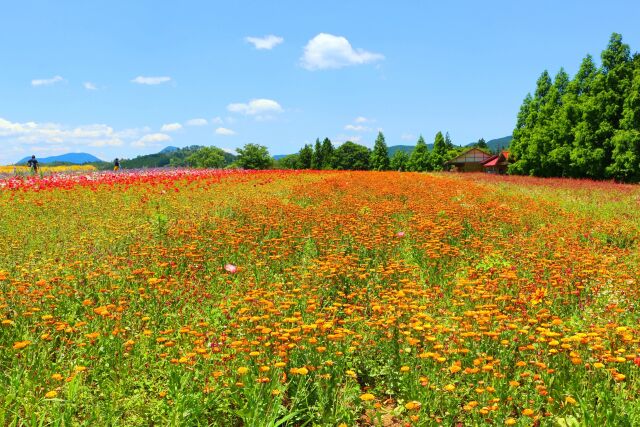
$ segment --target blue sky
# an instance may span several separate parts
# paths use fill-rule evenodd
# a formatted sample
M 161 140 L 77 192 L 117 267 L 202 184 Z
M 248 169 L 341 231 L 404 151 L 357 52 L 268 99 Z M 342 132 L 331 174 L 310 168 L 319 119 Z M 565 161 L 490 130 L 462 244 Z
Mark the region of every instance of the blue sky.
M 414 144 L 420 133 L 431 143 L 436 131 L 449 131 L 454 143 L 465 144 L 481 138 L 490 139 L 511 134 L 520 103 L 544 68 L 555 74 L 562 65 L 572 75 L 587 52 L 598 59 L 612 32 L 620 32 L 633 51 L 640 51 L 640 1 L 614 1 L 485 1 L 432 2 L 428 1 L 230 1 L 24 1 L 4 3 L 0 17 L 0 164 L 11 163 L 31 153 L 40 157 L 84 150 L 107 160 L 156 152 L 166 146 L 213 145 L 230 150 L 251 142 L 266 145 L 272 154 L 294 153 L 304 144 L 326 136 L 337 144 L 349 139 L 371 147 L 378 129 L 383 130 L 389 145 Z

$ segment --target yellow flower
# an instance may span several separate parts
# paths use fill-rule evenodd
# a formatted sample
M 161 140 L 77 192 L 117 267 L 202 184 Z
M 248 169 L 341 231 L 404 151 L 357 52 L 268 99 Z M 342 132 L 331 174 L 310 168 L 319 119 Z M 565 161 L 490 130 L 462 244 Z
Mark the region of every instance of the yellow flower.
M 237 369 L 237 373 L 241 375 L 247 374 L 246 373 L 250 370 L 246 367 L 241 367 Z
M 603 363 L 599 362 L 595 362 L 593 365 L 595 368 L 600 369 L 604 368 L 605 365 Z
M 576 403 L 576 401 L 573 397 L 569 396 L 568 395 L 565 399 L 565 403 L 570 404 L 572 405 Z
M 449 385 L 444 386 L 444 390 L 450 392 L 455 390 L 456 389 L 455 385 L 451 384 L 447 384 Z
M 307 368 L 303 367 L 297 369 L 297 374 L 301 375 L 305 375 L 309 372 Z
M 363 401 L 370 401 L 375 399 L 375 397 L 373 394 L 369 393 L 365 393 L 360 396 L 360 399 Z
M 54 390 L 53 390 L 51 391 L 50 391 L 45 394 L 45 398 L 49 399 L 54 398 L 58 395 L 58 392 Z
M 401 372 L 405 373 L 410 371 L 410 367 L 408 366 L 403 366 L 400 368 L 400 372 Z
M 534 413 L 533 409 L 527 408 L 523 410 L 522 414 L 526 416 L 532 416 Z
M 421 403 L 417 401 L 411 401 L 405 404 L 405 408 L 408 410 L 418 409 L 421 407 Z
M 505 425 L 510 426 L 515 425 L 517 421 L 513 418 L 507 418 L 505 421 Z

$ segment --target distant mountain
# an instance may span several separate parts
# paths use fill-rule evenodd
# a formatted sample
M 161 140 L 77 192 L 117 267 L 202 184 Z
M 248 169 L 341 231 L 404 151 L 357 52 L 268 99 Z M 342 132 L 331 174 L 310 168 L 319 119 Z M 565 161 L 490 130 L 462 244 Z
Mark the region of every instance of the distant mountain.
M 513 138 L 511 135 L 503 137 L 487 141 L 487 145 L 492 152 L 496 152 L 496 151 L 508 149 L 510 145 L 510 143 Z M 466 145 L 466 147 L 471 146 L 477 142 L 473 142 Z
M 395 145 L 393 146 L 389 146 L 388 149 L 388 153 L 389 157 L 391 157 L 398 151 L 403 151 L 407 153 L 407 154 L 411 154 L 411 153 L 415 147 L 416 146 L 410 145 Z M 429 151 L 433 148 L 433 144 L 428 144 Z
M 167 147 L 159 152 L 154 154 L 144 155 L 131 159 L 122 159 L 121 163 L 122 167 L 129 169 L 148 168 L 153 168 L 169 166 L 176 166 L 178 167 L 187 166 L 185 159 L 192 154 L 203 147 L 201 146 L 191 146 L 182 148 L 172 147 Z M 237 158 L 232 154 L 224 152 L 225 164 L 230 164 Z
M 40 164 L 61 163 L 81 164 L 97 162 L 102 162 L 102 160 L 90 154 L 86 153 L 69 153 L 61 155 L 41 158 L 36 158 Z M 32 156 L 28 156 L 15 163 L 18 165 L 22 165 L 26 163 Z
M 169 153 L 174 152 L 178 150 L 179 150 L 179 148 L 174 146 L 167 146 L 158 153 Z
M 276 160 L 279 160 L 287 156 L 288 155 L 281 154 L 277 154 L 279 155 L 275 155 L 271 156 Z

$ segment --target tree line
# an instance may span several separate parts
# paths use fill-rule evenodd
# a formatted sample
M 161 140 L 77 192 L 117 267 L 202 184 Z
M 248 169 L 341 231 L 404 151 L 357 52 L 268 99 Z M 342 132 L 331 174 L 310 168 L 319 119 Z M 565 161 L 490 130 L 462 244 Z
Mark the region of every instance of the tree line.
M 455 157 L 469 147 L 454 146 L 447 132 L 443 137 L 442 132 L 437 132 L 431 150 L 421 135 L 418 139 L 416 145 L 411 152 L 397 150 L 391 156 L 383 133 L 379 132 L 372 149 L 348 140 L 336 148 L 329 138 L 317 139 L 315 144 L 306 144 L 297 153 L 275 160 L 270 156 L 267 147 L 256 144 L 247 144 L 242 148 L 236 149 L 238 155 L 229 160 L 229 154 L 216 147 L 203 147 L 172 160 L 169 165 L 179 167 L 213 168 L 238 167 L 246 169 L 267 169 L 272 168 L 291 169 L 338 170 L 368 170 L 383 171 L 387 170 L 404 171 L 438 171 L 443 170 L 447 161 Z M 484 139 L 480 139 L 474 146 L 489 151 L 487 144 Z
M 509 168 L 509 173 L 551 177 L 582 177 L 598 179 L 613 179 L 625 181 L 640 181 L 640 53 L 631 54 L 629 45 L 623 43 L 621 34 L 613 33 L 606 48 L 601 54 L 601 66 L 597 67 L 591 55 L 586 56 L 573 80 L 562 68 L 553 79 L 546 70 L 538 77 L 535 93 L 527 95 L 519 111 L 510 150 L 513 163 Z
M 297 153 L 286 156 L 278 161 L 278 166 L 285 169 L 304 169 L 367 170 L 382 171 L 386 170 L 407 171 L 438 171 L 443 169 L 447 161 L 457 156 L 464 148 L 453 145 L 448 133 L 444 136 L 441 132 L 437 132 L 431 151 L 421 135 L 418 139 L 416 145 L 410 153 L 399 149 L 390 156 L 383 132 L 379 132 L 372 149 L 348 140 L 336 148 L 328 137 L 321 142 L 318 138 L 313 145 L 307 144 Z M 477 145 L 486 147 L 486 143 L 483 138 Z

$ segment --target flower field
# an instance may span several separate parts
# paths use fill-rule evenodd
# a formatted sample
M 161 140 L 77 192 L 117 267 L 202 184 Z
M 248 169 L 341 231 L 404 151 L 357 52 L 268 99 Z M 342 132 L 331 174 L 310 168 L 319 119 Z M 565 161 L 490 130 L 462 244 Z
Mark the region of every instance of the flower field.
M 10 178 L 0 181 L 0 425 L 98 425 L 333 426 L 474 425 L 640 426 L 640 264 L 640 187 L 602 182 L 471 175 L 376 172 L 319 172 L 176 170 Z

